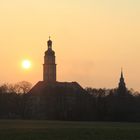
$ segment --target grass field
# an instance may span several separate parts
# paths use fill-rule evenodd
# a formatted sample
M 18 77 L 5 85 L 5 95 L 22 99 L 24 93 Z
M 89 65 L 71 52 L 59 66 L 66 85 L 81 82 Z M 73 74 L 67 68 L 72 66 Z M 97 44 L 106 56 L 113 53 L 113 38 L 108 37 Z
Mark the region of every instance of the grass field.
M 50 121 L 34 121 L 14 120 L 0 120 L 0 140 L 140 140 L 140 123 L 126 123 L 106 122 L 70 122 Z

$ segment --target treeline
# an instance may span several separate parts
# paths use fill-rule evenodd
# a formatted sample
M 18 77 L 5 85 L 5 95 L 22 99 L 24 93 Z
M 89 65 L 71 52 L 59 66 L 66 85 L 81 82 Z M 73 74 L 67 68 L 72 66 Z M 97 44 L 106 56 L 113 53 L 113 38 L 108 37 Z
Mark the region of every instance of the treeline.
M 140 121 L 140 94 L 139 92 L 135 92 L 132 90 L 126 92 L 128 92 L 127 96 L 119 96 L 115 93 L 117 93 L 117 89 L 104 89 L 86 88 L 85 91 L 87 91 L 83 94 L 70 95 L 72 94 L 67 95 L 62 93 L 63 94 L 57 95 L 51 95 L 44 97 L 42 97 L 42 100 L 46 101 L 46 103 L 41 101 L 41 107 L 43 104 L 44 108 L 42 111 L 37 113 L 40 114 L 46 111 L 46 116 L 51 116 L 47 119 L 66 120 L 89 121 Z M 29 97 L 28 93 L 31 88 L 31 84 L 27 82 L 23 81 L 15 84 L 14 85 L 10 84 L 4 84 L 0 86 L 0 119 L 32 119 L 29 114 L 28 109 L 30 107 L 28 103 L 30 103 Z M 37 108 L 36 105 L 35 108 Z M 51 109 L 53 108 L 53 111 Z M 53 112 L 53 115 L 51 113 Z
M 119 94 L 117 89 L 99 89 L 87 88 L 88 93 L 92 96 L 93 101 L 95 104 L 93 111 L 94 112 L 93 115 L 94 120 L 101 121 L 136 121 L 140 121 L 140 94 L 139 92 L 135 92 L 133 89 L 129 90 L 126 91 L 126 94 L 122 95 Z
M 0 87 L 0 119 L 20 119 L 24 117 L 25 103 L 26 93 L 28 93 L 29 89 L 30 91 L 32 85 L 31 84 L 31 83 L 25 81 L 19 82 L 15 84 L 2 84 Z

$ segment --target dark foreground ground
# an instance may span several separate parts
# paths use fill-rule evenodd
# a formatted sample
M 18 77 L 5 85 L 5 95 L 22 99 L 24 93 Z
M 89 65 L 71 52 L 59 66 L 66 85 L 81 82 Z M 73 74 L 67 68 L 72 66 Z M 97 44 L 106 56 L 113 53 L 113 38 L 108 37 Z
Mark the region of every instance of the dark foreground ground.
M 0 140 L 140 140 L 140 123 L 125 123 L 105 122 L 69 122 L 49 121 L 34 121 L 14 120 L 0 120 Z

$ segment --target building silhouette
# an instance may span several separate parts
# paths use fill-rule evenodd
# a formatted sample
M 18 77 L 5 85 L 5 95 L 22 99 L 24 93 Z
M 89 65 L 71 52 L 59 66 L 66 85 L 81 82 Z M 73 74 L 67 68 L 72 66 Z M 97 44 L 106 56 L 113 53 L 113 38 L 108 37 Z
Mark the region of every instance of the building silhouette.
M 43 68 L 43 81 L 36 82 L 38 83 L 29 91 L 28 96 L 26 112 L 26 116 L 32 119 L 59 119 L 72 118 L 75 116 L 70 116 L 76 114 L 71 112 L 76 110 L 76 106 L 80 107 L 83 105 L 80 105 L 79 99 L 86 95 L 87 92 L 76 82 L 60 82 L 56 81 L 56 68 L 55 57 L 55 53 L 52 49 L 52 42 L 49 37 L 49 39 L 47 43 L 48 48 L 45 52 Z M 83 102 L 87 101 L 85 97 Z M 76 104 L 79 103 L 78 105 Z M 84 106 L 83 109 L 85 108 Z

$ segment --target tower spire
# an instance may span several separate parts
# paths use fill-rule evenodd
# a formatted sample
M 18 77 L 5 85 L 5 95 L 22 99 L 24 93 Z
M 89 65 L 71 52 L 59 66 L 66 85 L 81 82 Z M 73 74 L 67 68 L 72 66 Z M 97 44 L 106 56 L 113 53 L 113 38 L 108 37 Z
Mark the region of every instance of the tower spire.
M 44 59 L 43 70 L 43 81 L 47 81 L 48 83 L 51 82 L 56 82 L 56 68 L 55 57 L 55 53 L 52 49 L 52 40 L 51 42 L 50 37 L 49 35 L 49 40 L 47 42 L 48 48 L 46 52 L 45 53 Z

